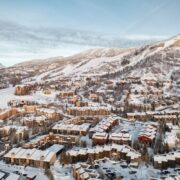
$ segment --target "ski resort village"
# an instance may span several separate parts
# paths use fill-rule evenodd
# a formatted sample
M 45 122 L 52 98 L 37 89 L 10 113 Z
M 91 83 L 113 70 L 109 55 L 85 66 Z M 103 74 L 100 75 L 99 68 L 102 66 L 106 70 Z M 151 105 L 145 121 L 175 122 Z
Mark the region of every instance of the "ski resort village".
M 69 57 L 59 57 L 47 59 L 34 60 L 17 64 L 7 68 L 2 66 L 0 70 L 0 179 L 5 180 L 94 180 L 154 180 L 158 179 L 169 180 L 180 180 L 180 35 L 168 39 L 137 48 L 103 48 L 91 49 Z

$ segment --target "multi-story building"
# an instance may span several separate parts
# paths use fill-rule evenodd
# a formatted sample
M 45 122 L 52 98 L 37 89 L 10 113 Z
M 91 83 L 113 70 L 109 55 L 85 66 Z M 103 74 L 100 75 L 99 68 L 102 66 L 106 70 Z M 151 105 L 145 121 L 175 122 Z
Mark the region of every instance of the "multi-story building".
M 93 141 L 93 144 L 96 145 L 103 145 L 107 143 L 108 141 L 108 134 L 104 132 L 100 133 L 94 133 L 92 137 Z
M 131 135 L 127 132 L 125 133 L 122 132 L 118 133 L 113 133 L 109 135 L 109 141 L 110 143 L 121 144 L 125 144 L 130 145 L 131 143 Z
M 50 134 L 37 137 L 38 138 L 34 139 L 27 143 L 22 146 L 25 148 L 39 148 L 44 149 L 50 146 L 50 145 L 57 144 L 62 144 L 66 145 L 66 144 L 70 145 L 74 145 L 78 143 L 79 142 L 79 138 L 78 136 L 57 134 L 50 133 Z
M 171 152 L 167 154 L 165 154 L 155 155 L 154 158 L 154 168 L 158 169 L 162 169 L 173 168 L 177 165 L 180 165 L 180 151 L 173 151 L 175 152 Z
M 89 129 L 91 124 L 87 123 L 86 123 L 79 125 L 69 124 L 59 123 L 61 124 L 56 124 L 52 129 L 53 132 L 58 134 L 73 135 L 84 135 L 84 137 L 87 133 Z
M 141 154 L 136 151 L 132 148 L 126 145 L 111 144 L 113 145 L 97 146 L 96 146 L 92 148 L 80 149 L 74 150 L 72 149 L 66 152 L 66 154 L 70 156 L 72 160 L 72 163 L 83 162 L 87 161 L 90 156 L 93 160 L 101 159 L 105 157 L 109 157 L 108 158 L 112 157 L 125 160 L 129 163 L 135 163 L 139 164 L 139 163 L 141 159 Z
M 8 153 L 4 155 L 4 159 L 6 162 L 7 163 L 19 165 L 24 166 L 31 166 L 41 168 L 49 168 L 56 160 L 56 153 L 51 151 L 46 150 L 44 151 L 36 149 L 24 149 L 20 147 L 19 148 L 15 148 L 11 149 Z
M 72 107 L 67 109 L 67 113 L 70 115 L 77 116 L 103 116 L 108 115 L 110 114 L 110 110 L 108 108 L 104 107 Z

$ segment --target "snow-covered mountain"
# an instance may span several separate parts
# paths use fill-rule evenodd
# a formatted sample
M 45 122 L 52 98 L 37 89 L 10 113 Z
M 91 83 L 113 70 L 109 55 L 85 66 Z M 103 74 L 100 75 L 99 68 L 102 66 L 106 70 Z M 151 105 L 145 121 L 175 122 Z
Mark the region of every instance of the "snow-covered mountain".
M 18 64 L 14 66 L 14 68 L 26 70 L 26 69 L 35 68 L 36 75 L 41 75 L 45 72 L 46 73 L 45 80 L 55 80 L 61 77 L 66 76 L 74 77 L 75 76 L 110 76 L 114 77 L 139 76 L 144 78 L 148 78 L 169 79 L 173 75 L 179 73 L 180 69 L 180 34 L 174 37 L 167 40 L 158 42 L 153 44 L 143 46 L 140 48 L 127 48 L 123 49 L 117 48 L 103 48 L 91 49 L 75 55 L 68 57 L 60 57 L 48 59 L 32 61 Z
M 15 62 L 16 63 L 22 61 L 26 59 L 37 59 L 41 58 L 43 59 L 47 57 L 66 56 L 72 55 L 79 52 L 92 48 L 107 47 L 105 48 L 114 47 L 122 48 L 133 47 L 138 47 L 164 38 L 166 37 L 160 36 L 139 36 L 135 35 L 127 36 L 124 35 L 123 37 L 119 34 L 104 34 L 96 32 L 92 32 L 79 30 L 72 28 L 73 29 L 63 28 L 46 28 L 41 27 L 40 29 L 35 27 L 28 27 L 18 24 L 12 22 L 8 22 L 0 20 L 0 59 L 4 60 L 7 66 L 11 65 Z

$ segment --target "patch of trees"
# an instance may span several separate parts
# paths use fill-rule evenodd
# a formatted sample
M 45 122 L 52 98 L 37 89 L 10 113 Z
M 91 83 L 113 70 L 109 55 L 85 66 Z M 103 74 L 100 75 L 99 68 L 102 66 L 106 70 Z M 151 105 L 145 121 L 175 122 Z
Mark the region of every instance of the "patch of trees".
M 45 174 L 50 180 L 54 180 L 54 178 L 53 174 L 50 169 L 45 169 Z
M 123 61 L 121 63 L 122 66 L 124 66 L 130 63 L 130 61 L 126 59 L 123 59 Z
M 71 164 L 72 163 L 72 159 L 70 155 L 65 153 L 66 152 L 62 152 L 60 158 L 60 163 L 63 165 Z

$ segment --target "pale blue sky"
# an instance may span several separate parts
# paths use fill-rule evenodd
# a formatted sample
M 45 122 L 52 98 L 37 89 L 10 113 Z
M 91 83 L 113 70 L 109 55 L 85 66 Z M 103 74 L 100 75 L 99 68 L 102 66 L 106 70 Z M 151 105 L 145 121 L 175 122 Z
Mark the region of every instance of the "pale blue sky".
M 133 46 L 136 44 L 141 44 L 141 40 L 158 39 L 165 38 L 179 34 L 180 27 L 180 23 L 179 19 L 180 15 L 180 0 L 0 0 L 0 63 L 10 65 L 23 60 L 27 60 L 33 58 L 37 58 L 61 55 L 70 55 L 85 49 L 96 47 L 127 47 L 129 42 L 127 43 L 121 41 L 122 38 L 129 40 L 134 40 L 128 45 Z M 42 41 L 44 45 L 40 46 Z M 135 44 L 135 40 L 140 42 L 136 43 Z M 50 51 L 49 55 L 46 51 Z

